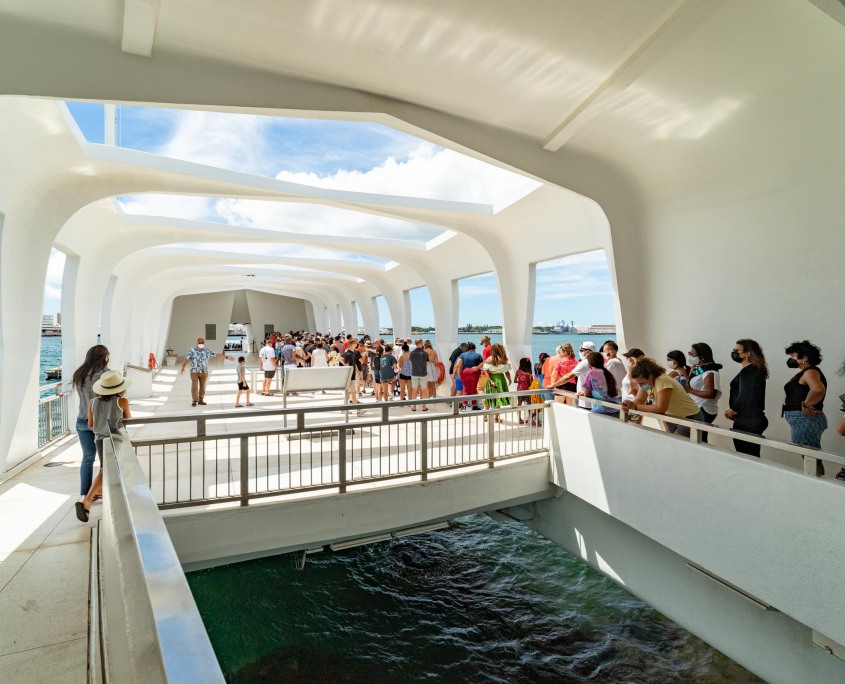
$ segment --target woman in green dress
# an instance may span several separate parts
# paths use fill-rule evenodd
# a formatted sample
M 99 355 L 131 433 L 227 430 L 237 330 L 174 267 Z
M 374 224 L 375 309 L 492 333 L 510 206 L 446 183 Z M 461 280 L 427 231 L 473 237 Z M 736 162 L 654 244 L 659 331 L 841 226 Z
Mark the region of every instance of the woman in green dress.
M 511 381 L 512 366 L 508 359 L 505 347 L 501 344 L 492 344 L 491 353 L 483 364 L 482 371 L 482 378 L 485 394 L 492 394 L 508 392 Z M 483 401 L 486 408 L 510 406 L 510 397 L 500 397 Z M 495 421 L 499 421 L 498 415 Z

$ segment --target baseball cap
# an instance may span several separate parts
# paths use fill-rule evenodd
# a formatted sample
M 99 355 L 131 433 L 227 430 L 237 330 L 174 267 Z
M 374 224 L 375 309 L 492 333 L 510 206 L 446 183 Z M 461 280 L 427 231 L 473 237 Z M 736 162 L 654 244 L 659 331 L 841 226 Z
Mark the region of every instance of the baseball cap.
M 623 354 L 624 357 L 629 358 L 633 357 L 640 358 L 645 356 L 644 352 L 638 348 L 632 348 L 624 353 Z
M 580 349 L 582 351 L 595 351 L 596 348 L 594 343 L 591 341 L 586 341 L 581 344 Z

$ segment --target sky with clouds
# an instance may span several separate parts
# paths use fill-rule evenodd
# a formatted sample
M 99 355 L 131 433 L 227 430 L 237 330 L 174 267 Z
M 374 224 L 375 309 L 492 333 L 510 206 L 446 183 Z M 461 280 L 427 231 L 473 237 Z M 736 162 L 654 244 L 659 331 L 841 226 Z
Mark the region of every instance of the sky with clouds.
M 170 109 L 119 106 L 118 144 L 131 149 L 313 186 L 346 190 L 493 204 L 500 208 L 520 198 L 538 186 L 534 181 L 375 123 L 289 118 Z M 127 213 L 167 216 L 297 233 L 320 233 L 428 241 L 441 232 L 440 228 L 301 203 L 162 195 L 138 195 L 118 198 Z M 612 288 L 603 252 L 593 252 L 538 265 L 535 324 L 552 324 L 564 319 L 584 324 L 613 322 Z M 460 323 L 500 325 L 501 317 L 495 280 L 491 273 L 460 281 Z M 320 247 L 272 244 L 261 246 L 262 252 L 283 256 L 384 261 L 378 258 Z M 103 106 L 89 103 L 67 103 L 72 114 L 89 142 L 103 143 Z M 55 251 L 50 262 L 45 290 L 44 313 L 58 312 L 64 256 Z M 433 325 L 431 302 L 425 287 L 410 291 L 413 325 Z M 257 246 L 234 244 L 200 245 L 204 249 L 254 252 Z M 383 297 L 378 299 L 381 324 L 388 325 L 390 318 Z

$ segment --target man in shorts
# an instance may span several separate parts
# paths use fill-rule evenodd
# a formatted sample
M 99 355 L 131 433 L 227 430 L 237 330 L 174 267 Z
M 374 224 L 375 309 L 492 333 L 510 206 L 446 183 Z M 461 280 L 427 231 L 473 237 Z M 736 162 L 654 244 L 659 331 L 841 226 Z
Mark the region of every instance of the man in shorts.
M 237 383 L 238 391 L 236 397 L 236 402 L 235 407 L 244 407 L 241 403 L 241 396 L 242 392 L 246 392 L 246 406 L 254 406 L 249 400 L 250 398 L 250 388 L 246 381 L 245 371 L 246 373 L 245 357 L 242 356 L 238 358 L 238 365 L 236 369 L 237 373 Z
M 422 339 L 416 339 L 415 348 L 411 350 L 410 354 L 411 366 L 411 399 L 422 398 L 428 398 L 428 391 L 427 387 L 428 377 L 428 365 L 430 361 L 429 355 L 424 348 Z M 423 404 L 421 408 L 422 411 L 428 411 L 427 406 Z M 415 411 L 417 406 L 412 406 L 410 410 Z
M 361 353 L 358 349 L 358 341 L 355 337 L 348 340 L 348 347 L 343 356 L 343 364 L 353 368 L 348 387 L 351 404 L 358 404 L 358 389 L 362 371 Z M 356 414 L 360 416 L 365 414 L 364 409 L 358 409 Z
M 277 365 L 275 350 L 272 345 L 269 337 L 265 342 L 265 346 L 259 351 L 259 358 L 264 375 L 263 387 L 262 392 L 262 396 L 272 396 L 270 391 L 272 380 L 275 376 Z

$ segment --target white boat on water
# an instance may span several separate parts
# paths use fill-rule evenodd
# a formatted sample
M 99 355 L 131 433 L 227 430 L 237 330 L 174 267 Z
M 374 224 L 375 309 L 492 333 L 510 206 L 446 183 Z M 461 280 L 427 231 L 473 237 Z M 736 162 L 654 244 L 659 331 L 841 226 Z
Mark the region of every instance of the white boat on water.
M 829 428 L 818 451 L 791 446 L 789 426 L 778 418 L 789 371 L 782 351 L 792 340 L 810 339 L 822 348 L 830 388 L 823 410 L 835 426 L 845 350 L 837 301 L 845 249 L 841 184 L 845 174 L 845 8 L 824 0 L 677 0 L 519 3 L 317 2 L 237 3 L 105 2 L 7 1 L 0 13 L 0 336 L 0 463 L 5 497 L 3 531 L 3 583 L 0 592 L 0 668 L 11 681 L 140 681 L 223 681 L 181 570 L 288 552 L 379 541 L 479 511 L 524 522 L 769 682 L 845 682 L 845 595 L 837 589 L 845 542 L 829 515 L 845 507 L 845 486 L 832 478 L 844 462 L 842 439 Z M 507 420 L 460 440 L 443 428 L 448 449 L 433 441 L 439 413 L 392 416 L 421 435 L 405 445 L 421 468 L 356 483 L 377 461 L 332 461 L 324 488 L 296 490 L 300 450 L 309 413 L 302 411 L 275 434 L 293 469 L 275 474 L 285 491 L 270 490 L 250 439 L 263 429 L 230 412 L 207 420 L 188 403 L 158 421 L 171 421 L 157 471 L 120 438 L 104 456 L 107 504 L 93 537 L 41 543 L 73 507 L 77 489 L 55 493 L 40 475 L 22 484 L 23 468 L 42 459 L 37 349 L 51 246 L 66 254 L 62 283 L 62 367 L 77 368 L 100 330 L 113 367 L 137 374 L 135 404 L 146 421 L 181 378 L 165 369 L 150 377 L 147 359 L 190 348 L 201 334 L 219 352 L 230 322 L 249 323 L 257 339 L 267 330 L 380 330 L 378 297 L 383 297 L 396 331 L 412 330 L 411 290 L 428 288 L 441 358 L 446 358 L 458 340 L 459 280 L 492 272 L 499 292 L 503 338 L 513 359 L 530 356 L 535 296 L 567 302 L 567 283 L 536 293 L 537 270 L 547 260 L 603 249 L 611 272 L 619 347 L 641 347 L 660 361 L 669 350 L 706 340 L 724 367 L 719 413 L 727 408 L 730 380 L 740 368 L 728 361 L 737 339 L 757 339 L 770 358 L 766 405 L 770 423 L 761 459 L 736 454 L 722 417 L 705 445 L 697 425 L 690 440 L 562 404 L 546 407 L 544 427 L 523 452 Z M 108 123 L 103 145 L 84 139 L 64 100 L 242 114 L 350 120 L 381 124 L 514 174 L 506 194 L 486 169 L 445 179 L 452 194 L 409 196 L 418 185 L 384 186 L 381 193 L 271 177 L 120 147 Z M 265 224 L 233 225 L 159 212 L 127 214 L 115 197 L 163 195 L 266 203 Z M 218 428 L 241 436 L 226 446 L 226 487 L 174 466 L 199 443 L 218 464 Z M 339 419 L 330 428 L 332 458 L 359 456 L 349 428 Z M 289 206 L 309 212 L 311 230 L 290 230 L 276 209 Z M 169 498 L 180 477 L 201 478 L 196 500 Z M 448 458 L 480 445 L 470 473 Z M 304 376 L 290 373 L 280 396 L 309 385 Z M 472 417 L 443 411 L 443 420 L 469 426 Z M 129 424 L 136 442 L 157 423 Z M 356 230 L 337 229 L 336 215 L 349 217 Z M 280 256 L 261 249 L 267 243 L 292 249 Z M 77 406 L 65 404 L 62 435 Z M 382 418 L 365 429 L 375 442 Z M 79 576 L 92 567 L 91 593 Z M 71 561 L 54 563 L 49 556 L 75 553 Z

